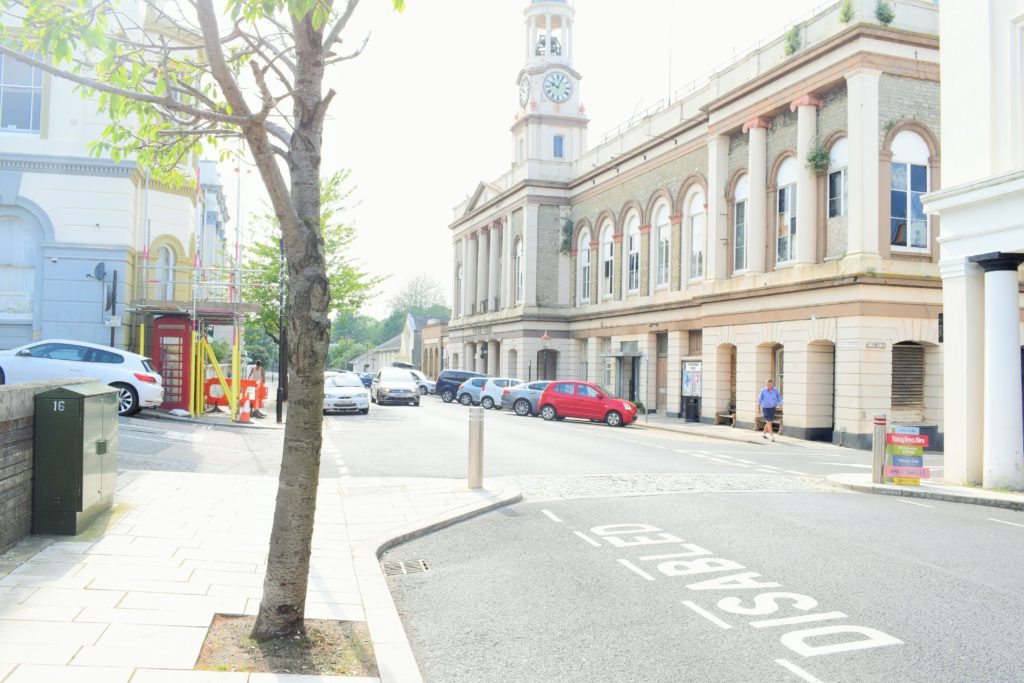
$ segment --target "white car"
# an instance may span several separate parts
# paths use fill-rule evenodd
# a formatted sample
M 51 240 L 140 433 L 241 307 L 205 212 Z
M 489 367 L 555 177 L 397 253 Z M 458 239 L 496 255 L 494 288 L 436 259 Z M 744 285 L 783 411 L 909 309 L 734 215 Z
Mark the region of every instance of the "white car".
M 481 391 L 479 403 L 483 407 L 487 409 L 502 409 L 502 395 L 505 390 L 519 385 L 523 383 L 521 379 L 504 377 L 505 378 L 487 378 L 486 383 Z
M 369 413 L 369 391 L 364 385 L 360 377 L 354 373 L 332 373 L 332 375 L 325 378 L 323 410 L 324 414 L 333 411 L 358 411 L 365 415 Z
M 395 367 L 388 367 L 378 371 L 372 381 L 370 389 L 372 401 L 381 405 L 385 403 L 404 403 L 415 406 L 420 406 L 420 394 L 418 381 L 409 370 Z
M 163 401 L 162 377 L 157 372 L 150 359 L 138 354 L 106 346 L 79 341 L 54 339 L 47 340 L 0 352 L 0 384 L 14 384 L 58 379 L 92 378 L 118 389 L 119 415 L 133 415 L 143 408 L 159 406 Z
M 425 374 L 418 370 L 413 369 L 409 371 L 417 380 L 419 388 L 419 393 L 422 395 L 431 394 L 435 393 L 436 386 L 434 381 L 430 380 Z

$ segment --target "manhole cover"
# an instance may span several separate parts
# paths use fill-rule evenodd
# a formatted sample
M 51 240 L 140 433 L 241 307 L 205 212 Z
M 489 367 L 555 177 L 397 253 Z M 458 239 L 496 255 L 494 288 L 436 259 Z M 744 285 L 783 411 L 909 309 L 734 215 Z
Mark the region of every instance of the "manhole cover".
M 430 569 L 425 560 L 419 559 L 420 560 L 391 561 L 387 561 L 380 563 L 386 576 L 409 574 L 425 572 Z

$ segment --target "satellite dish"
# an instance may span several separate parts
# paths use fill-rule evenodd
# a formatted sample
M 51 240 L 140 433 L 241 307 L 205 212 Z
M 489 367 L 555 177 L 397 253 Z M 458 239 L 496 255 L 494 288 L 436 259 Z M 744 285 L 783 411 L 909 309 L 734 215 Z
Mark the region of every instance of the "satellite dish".
M 100 262 L 95 266 L 93 273 L 93 277 L 97 280 L 104 281 L 106 272 L 105 269 L 105 262 Z

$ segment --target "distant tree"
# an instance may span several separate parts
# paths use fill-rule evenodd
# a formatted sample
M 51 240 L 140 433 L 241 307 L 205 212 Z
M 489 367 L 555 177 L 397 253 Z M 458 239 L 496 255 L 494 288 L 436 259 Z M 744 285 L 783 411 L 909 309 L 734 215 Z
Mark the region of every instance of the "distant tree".
M 244 325 L 244 343 L 247 354 L 254 363 L 258 359 L 266 369 L 277 368 L 278 364 L 279 346 L 266 332 L 260 323 L 250 321 Z
M 323 234 L 326 271 L 330 292 L 328 315 L 334 318 L 347 318 L 361 307 L 381 282 L 381 278 L 368 276 L 350 256 L 350 247 L 356 236 L 354 227 L 344 222 L 345 200 L 351 195 L 351 189 L 342 189 L 350 174 L 346 169 L 321 181 L 321 229 Z M 288 273 L 281 282 L 280 271 L 280 245 L 274 236 L 255 240 L 247 249 L 243 280 L 243 297 L 247 302 L 259 304 L 259 312 L 254 316 L 266 333 L 276 344 L 279 340 L 280 287 L 288 288 Z M 254 232 L 259 235 L 275 235 L 280 233 L 275 215 L 265 215 L 257 218 Z
M 398 311 L 414 309 L 426 309 L 433 305 L 446 305 L 446 297 L 443 285 L 430 275 L 424 273 L 416 276 L 409 280 L 389 301 L 389 309 L 391 313 Z

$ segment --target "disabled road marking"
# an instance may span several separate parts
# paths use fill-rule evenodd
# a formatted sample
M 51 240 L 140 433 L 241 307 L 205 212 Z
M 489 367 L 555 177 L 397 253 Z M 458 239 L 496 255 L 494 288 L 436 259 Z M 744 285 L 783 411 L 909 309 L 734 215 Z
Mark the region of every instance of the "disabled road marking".
M 574 535 L 575 534 L 586 542 L 595 547 L 601 547 L 601 544 L 584 534 L 578 531 L 574 531 Z
M 1020 524 L 994 518 L 985 518 L 989 521 L 991 521 L 1009 525 L 1024 528 L 1024 524 Z
M 548 510 L 544 509 L 543 508 L 542 513 L 554 522 L 559 523 L 563 521 L 554 514 Z
M 618 559 L 618 562 L 632 571 L 649 581 L 655 581 L 655 578 L 634 564 L 629 561 L 625 559 Z

